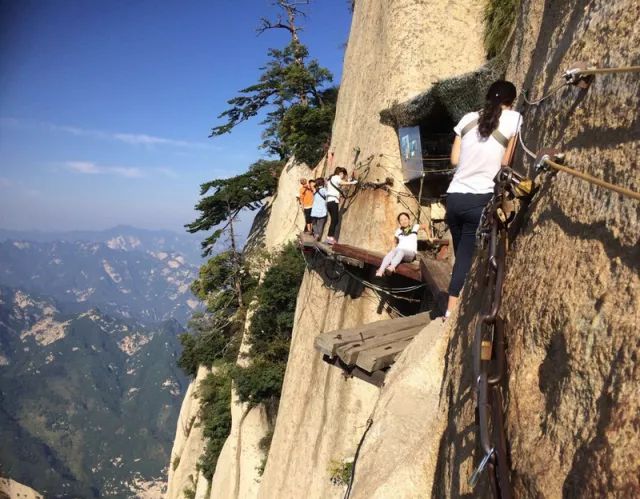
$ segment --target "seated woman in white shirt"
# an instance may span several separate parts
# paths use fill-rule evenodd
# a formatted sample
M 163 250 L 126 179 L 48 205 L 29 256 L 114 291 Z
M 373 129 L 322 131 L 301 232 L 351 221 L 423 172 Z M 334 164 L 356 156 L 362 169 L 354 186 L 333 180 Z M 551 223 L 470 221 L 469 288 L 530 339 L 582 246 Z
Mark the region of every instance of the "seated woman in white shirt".
M 380 266 L 376 272 L 376 276 L 380 277 L 387 271 L 393 273 L 398 265 L 402 262 L 410 262 L 415 259 L 417 252 L 417 233 L 421 228 L 426 230 L 428 226 L 417 224 L 410 226 L 410 214 L 403 212 L 398 215 L 397 220 L 400 226 L 395 232 L 396 247 L 389 252 L 384 258 Z
M 515 146 L 515 142 L 521 121 L 521 114 L 510 109 L 516 97 L 516 88 L 511 82 L 501 80 L 493 83 L 487 92 L 485 105 L 481 112 L 467 113 L 454 128 L 456 134 L 451 153 L 451 164 L 457 167 L 451 183 L 448 189 L 446 220 L 452 236 L 455 258 L 449 290 L 449 301 L 445 317 L 448 317 L 457 304 L 458 298 L 471 265 L 475 244 L 475 235 L 484 208 L 491 199 L 494 187 L 494 179 L 503 165 L 509 165 Z

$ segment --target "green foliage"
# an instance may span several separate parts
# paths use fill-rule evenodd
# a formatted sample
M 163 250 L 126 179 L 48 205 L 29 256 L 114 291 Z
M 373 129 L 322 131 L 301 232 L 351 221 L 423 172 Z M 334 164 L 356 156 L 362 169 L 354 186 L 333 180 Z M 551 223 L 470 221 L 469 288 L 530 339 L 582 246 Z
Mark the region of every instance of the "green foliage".
M 209 313 L 220 315 L 227 319 L 235 313 L 239 307 L 238 290 L 235 284 L 240 283 L 240 290 L 243 294 L 247 294 L 256 286 L 257 282 L 245 265 L 241 254 L 230 250 L 217 254 L 200 267 L 198 278 L 192 283 L 191 290 L 198 298 L 206 303 Z
M 298 291 L 304 272 L 305 266 L 303 258 L 295 245 L 291 242 L 277 255 L 256 292 L 257 303 L 248 333 L 250 348 L 248 354 L 250 361 L 247 367 L 235 367 L 232 374 L 240 400 L 255 405 L 261 403 L 273 405 L 280 395 L 288 356 Z
M 196 209 L 202 213 L 194 222 L 186 225 L 187 230 L 192 233 L 217 227 L 213 233 L 202 242 L 204 255 L 210 255 L 216 242 L 228 226 L 228 220 L 236 216 L 242 209 L 254 210 L 258 208 L 264 198 L 274 193 L 277 186 L 278 179 L 284 165 L 283 161 L 269 160 L 260 160 L 249 167 L 249 172 L 225 179 L 216 179 L 201 185 L 201 196 L 209 194 L 198 202 Z M 221 223 L 223 227 L 218 227 Z
M 178 455 L 176 455 L 173 460 L 172 465 L 172 470 L 175 471 L 178 467 L 180 463 L 180 456 Z
M 266 273 L 261 284 L 256 292 L 258 304 L 252 317 L 249 333 L 249 338 L 251 343 L 250 356 L 255 357 L 260 357 L 273 361 L 286 361 L 288 356 L 288 346 L 291 336 L 298 292 L 305 269 L 305 263 L 295 243 L 288 243 L 276 257 L 272 265 Z
M 307 106 L 299 104 L 292 105 L 283 115 L 278 128 L 278 133 L 287 152 L 294 155 L 298 161 L 303 162 L 310 166 L 314 166 L 324 155 L 326 145 L 329 143 L 335 114 L 337 97 L 337 88 L 332 88 L 322 93 L 322 106 L 317 102 Z
M 330 480 L 334 485 L 345 486 L 349 484 L 353 471 L 353 461 L 342 461 L 332 460 L 329 465 L 328 471 L 330 478 Z
M 263 359 L 257 357 L 248 367 L 236 367 L 233 372 L 234 385 L 238 396 L 241 401 L 256 405 L 262 402 L 267 402 L 280 396 L 286 365 Z
M 257 283 L 255 279 L 243 264 L 241 256 L 230 251 L 226 251 L 211 258 L 200 268 L 199 275 L 192 285 L 192 292 L 207 304 L 207 314 L 195 314 L 189 324 L 189 332 L 179 337 L 183 348 L 177 364 L 189 375 L 195 377 L 199 365 L 211 366 L 218 361 L 235 362 L 239 348 L 246 310 L 241 309 L 236 284 L 237 279 L 244 297 L 248 302 Z
M 504 47 L 515 22 L 516 12 L 520 2 L 519 0 L 487 0 L 484 15 L 485 28 L 484 33 L 484 43 L 488 58 L 495 57 Z
M 200 413 L 203 430 L 203 435 L 206 440 L 205 449 L 198 462 L 198 466 L 208 480 L 212 478 L 217 462 L 220 453 L 231 428 L 231 380 L 228 369 L 220 366 L 215 374 L 210 374 L 200 382 L 198 386 L 197 395 L 201 402 Z
M 240 342 L 239 333 L 241 326 L 240 320 L 236 323 L 230 323 L 227 328 L 219 328 L 212 316 L 208 315 L 201 315 L 193 318 L 189 324 L 189 332 L 178 336 L 183 348 L 177 364 L 187 375 L 195 377 L 200 365 L 211 366 L 219 360 L 232 361 L 236 358 Z
M 193 484 L 193 479 L 190 475 L 192 485 L 188 486 L 186 486 L 183 490 L 184 499 L 195 499 L 196 495 L 196 492 L 195 487 Z
M 270 60 L 265 66 L 257 84 L 240 90 L 240 95 L 227 101 L 231 107 L 218 116 L 227 122 L 212 129 L 211 136 L 218 136 L 229 132 L 238 124 L 254 117 L 263 109 L 269 110 L 262 124 L 266 126 L 263 136 L 264 141 L 261 147 L 283 159 L 291 154 L 279 133 L 279 124 L 287 109 L 294 105 L 307 105 L 312 98 L 322 107 L 321 86 L 332 80 L 332 74 L 325 68 L 321 67 L 317 60 L 305 61 L 308 56 L 308 49 L 298 41 L 293 40 L 283 49 L 270 49 L 268 53 Z

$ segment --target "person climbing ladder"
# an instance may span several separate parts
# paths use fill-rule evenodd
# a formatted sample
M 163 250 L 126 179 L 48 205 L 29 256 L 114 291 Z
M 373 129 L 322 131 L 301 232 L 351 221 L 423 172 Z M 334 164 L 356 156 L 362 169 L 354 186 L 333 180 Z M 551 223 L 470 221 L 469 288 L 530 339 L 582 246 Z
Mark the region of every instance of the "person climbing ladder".
M 333 175 L 330 177 L 327 188 L 327 209 L 331 219 L 328 231 L 327 244 L 335 244 L 336 242 L 335 236 L 336 230 L 340 220 L 339 207 L 340 198 L 344 195 L 340 187 L 346 185 L 353 185 L 357 184 L 357 180 L 346 181 L 347 173 L 346 168 L 340 167 L 336 167 Z
M 516 96 L 516 88 L 511 82 L 500 80 L 493 83 L 488 90 L 484 107 L 480 112 L 467 113 L 454 128 L 456 134 L 451 153 L 451 164 L 457 167 L 448 190 L 446 220 L 453 239 L 455 262 L 448 292 L 449 297 L 445 320 L 457 305 L 459 295 L 471 265 L 475 244 L 475 237 L 483 209 L 491 199 L 494 187 L 494 179 L 501 167 L 509 165 L 515 148 L 515 140 L 522 119 L 519 113 L 511 109 Z
M 394 235 L 395 236 L 396 246 L 384 258 L 380 266 L 376 272 L 376 276 L 380 277 L 386 272 L 393 273 L 398 265 L 403 262 L 410 262 L 415 259 L 417 252 L 417 234 L 420 229 L 428 230 L 427 225 L 415 224 L 410 227 L 410 217 L 408 213 L 403 212 L 398 215 L 397 219 L 399 226 Z

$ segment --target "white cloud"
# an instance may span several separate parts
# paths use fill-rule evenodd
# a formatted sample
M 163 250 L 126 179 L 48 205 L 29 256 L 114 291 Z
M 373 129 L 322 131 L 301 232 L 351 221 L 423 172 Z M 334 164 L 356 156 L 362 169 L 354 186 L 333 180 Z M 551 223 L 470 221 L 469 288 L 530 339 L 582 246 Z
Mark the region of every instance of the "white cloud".
M 173 170 L 172 169 L 163 167 L 158 167 L 160 168 L 155 168 L 155 171 L 167 177 L 172 178 L 178 178 L 178 174 Z
M 102 174 L 107 175 L 114 175 L 129 178 L 139 178 L 144 176 L 143 172 L 138 168 L 134 167 L 110 166 L 101 166 L 96 164 L 96 163 L 84 161 L 69 161 L 64 164 L 68 169 L 76 173 L 94 175 L 98 175 Z
M 45 128 L 55 132 L 62 132 L 76 136 L 93 138 L 103 140 L 115 141 L 131 145 L 140 145 L 149 147 L 156 146 L 171 146 L 181 148 L 197 148 L 202 149 L 207 148 L 218 149 L 218 147 L 208 143 L 175 139 L 155 136 L 142 133 L 111 132 L 43 122 L 36 122 L 6 117 L 0 117 L 0 126 L 11 128 Z

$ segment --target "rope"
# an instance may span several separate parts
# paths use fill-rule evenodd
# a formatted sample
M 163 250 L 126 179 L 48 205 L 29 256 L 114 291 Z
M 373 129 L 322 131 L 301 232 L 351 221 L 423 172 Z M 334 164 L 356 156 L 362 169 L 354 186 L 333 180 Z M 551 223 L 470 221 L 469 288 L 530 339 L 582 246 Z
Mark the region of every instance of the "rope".
M 597 74 L 613 74 L 629 72 L 640 72 L 640 66 L 621 66 L 623 67 L 605 68 L 595 68 L 585 69 L 569 70 L 564 74 L 596 75 Z
M 358 444 L 354 457 L 353 465 L 349 482 L 347 489 L 344 496 L 344 499 L 349 499 L 351 492 L 354 479 L 355 475 L 357 461 L 359 457 L 360 451 L 366 436 L 371 427 L 373 423 L 373 420 L 370 416 L 367 421 L 367 425 Z
M 529 105 L 538 105 L 547 99 L 554 95 L 565 87 L 570 83 L 565 81 L 551 90 L 549 92 L 538 99 L 530 101 L 527 97 L 528 91 L 524 91 L 523 94 L 524 101 Z
M 640 200 L 640 193 L 624 187 L 614 184 L 608 182 L 578 170 L 569 166 L 560 164 L 552 159 L 548 156 L 544 156 L 541 159 L 541 164 L 545 164 L 550 167 L 581 179 L 590 183 L 618 193 L 636 200 Z M 521 133 L 518 132 L 519 142 L 525 153 L 534 159 L 537 159 L 538 155 L 529 149 L 524 143 Z
M 594 177 L 588 174 L 574 169 L 568 166 L 562 165 L 548 158 L 544 158 L 544 163 L 554 169 L 564 172 L 593 184 L 618 193 L 624 196 L 630 197 L 636 200 L 640 200 L 640 193 L 636 192 L 624 187 L 604 181 L 604 180 Z
M 522 135 L 520 131 L 518 131 L 518 135 L 519 143 L 525 153 L 534 159 L 538 156 L 526 146 L 522 138 Z

